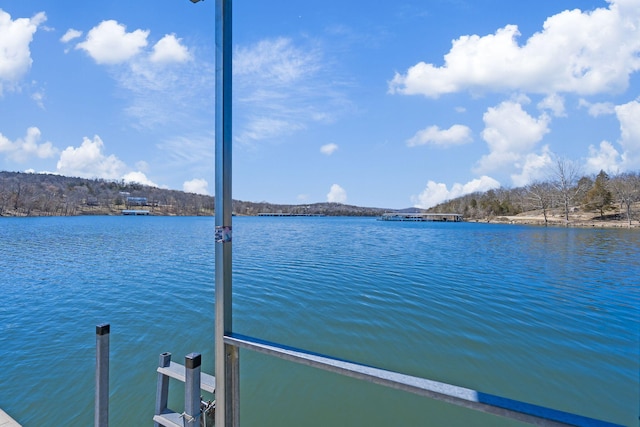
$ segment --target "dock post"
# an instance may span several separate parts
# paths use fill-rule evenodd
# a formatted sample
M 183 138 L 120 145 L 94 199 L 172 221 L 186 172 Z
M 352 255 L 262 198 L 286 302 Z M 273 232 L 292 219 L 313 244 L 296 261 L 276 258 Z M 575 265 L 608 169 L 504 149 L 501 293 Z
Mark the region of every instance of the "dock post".
M 108 427 L 109 399 L 109 350 L 110 324 L 104 323 L 96 326 L 96 371 L 95 376 L 96 382 L 94 423 L 95 427 Z
M 197 353 L 191 353 L 185 356 L 185 395 L 184 426 L 199 426 L 201 410 L 200 406 L 201 400 L 200 396 L 201 378 L 201 354 Z
M 169 377 L 159 372 L 158 373 L 155 411 L 154 415 L 160 415 L 167 409 L 168 403 Z M 170 366 L 171 358 L 171 353 L 165 352 L 160 354 L 158 367 L 165 368 Z M 154 427 L 161 427 L 161 424 L 154 422 Z

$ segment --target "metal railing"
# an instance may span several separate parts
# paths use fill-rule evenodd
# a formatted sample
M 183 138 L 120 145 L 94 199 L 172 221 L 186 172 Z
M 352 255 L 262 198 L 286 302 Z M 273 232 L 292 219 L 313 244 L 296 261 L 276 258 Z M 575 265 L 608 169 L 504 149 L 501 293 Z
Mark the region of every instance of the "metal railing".
M 539 426 L 578 426 L 611 427 L 620 425 L 519 401 L 462 387 L 387 370 L 275 343 L 241 334 L 224 335 L 224 345 L 238 355 L 241 348 L 292 362 L 403 391 L 455 405 Z M 214 376 L 201 372 L 201 354 L 195 353 L 186 354 L 184 366 L 171 361 L 171 353 L 162 353 L 159 358 L 156 403 L 153 421 L 155 426 L 177 427 L 203 425 L 209 425 L 202 415 L 209 419 L 216 408 L 216 402 L 223 397 L 216 388 L 219 383 Z M 109 411 L 109 350 L 110 324 L 96 325 L 96 370 L 95 427 L 108 427 Z M 180 413 L 167 408 L 170 377 L 185 383 L 185 397 L 184 412 Z M 234 416 L 222 420 L 223 425 L 239 426 L 239 398 L 227 395 L 228 408 L 234 412 Z M 202 402 L 200 390 L 215 394 L 216 401 Z M 232 384 L 227 390 L 238 390 L 238 384 Z
M 415 394 L 436 400 L 538 426 L 578 426 L 611 427 L 620 425 L 540 406 L 445 383 L 394 372 L 295 348 L 239 334 L 224 336 L 224 344 L 280 358 L 292 362 L 312 367 Z

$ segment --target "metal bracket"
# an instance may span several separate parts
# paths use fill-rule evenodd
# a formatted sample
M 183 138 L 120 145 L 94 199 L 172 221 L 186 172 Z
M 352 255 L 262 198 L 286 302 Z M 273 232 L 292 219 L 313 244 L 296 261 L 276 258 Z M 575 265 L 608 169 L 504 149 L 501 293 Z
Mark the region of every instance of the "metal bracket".
M 230 226 L 216 226 L 215 229 L 215 239 L 216 243 L 227 243 L 232 241 L 232 227 Z

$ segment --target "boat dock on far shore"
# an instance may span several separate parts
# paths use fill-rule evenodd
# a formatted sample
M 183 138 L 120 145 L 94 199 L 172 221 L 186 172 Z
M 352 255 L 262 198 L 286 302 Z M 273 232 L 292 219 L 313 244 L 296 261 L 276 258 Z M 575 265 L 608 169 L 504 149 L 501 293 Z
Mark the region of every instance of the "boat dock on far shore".
M 382 221 L 403 221 L 426 222 L 463 222 L 463 215 L 455 213 L 413 213 L 391 212 L 389 213 L 384 213 L 381 217 L 377 218 Z
M 140 210 L 130 209 L 126 209 L 121 211 L 122 215 L 139 216 L 146 216 L 150 215 L 150 214 L 149 210 Z
M 321 214 L 312 214 L 292 213 L 258 213 L 257 216 L 270 217 L 322 217 L 327 215 Z

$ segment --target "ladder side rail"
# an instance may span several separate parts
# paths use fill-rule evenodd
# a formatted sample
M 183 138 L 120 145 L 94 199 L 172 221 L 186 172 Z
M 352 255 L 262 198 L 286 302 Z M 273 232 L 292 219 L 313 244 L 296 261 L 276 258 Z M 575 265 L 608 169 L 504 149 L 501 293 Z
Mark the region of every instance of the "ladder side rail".
M 166 352 L 160 354 L 159 358 L 156 397 L 156 403 L 154 415 L 160 415 L 167 411 L 169 384 L 169 376 L 159 370 L 169 367 L 171 363 L 171 353 Z M 159 427 L 162 425 L 154 420 L 154 427 Z

